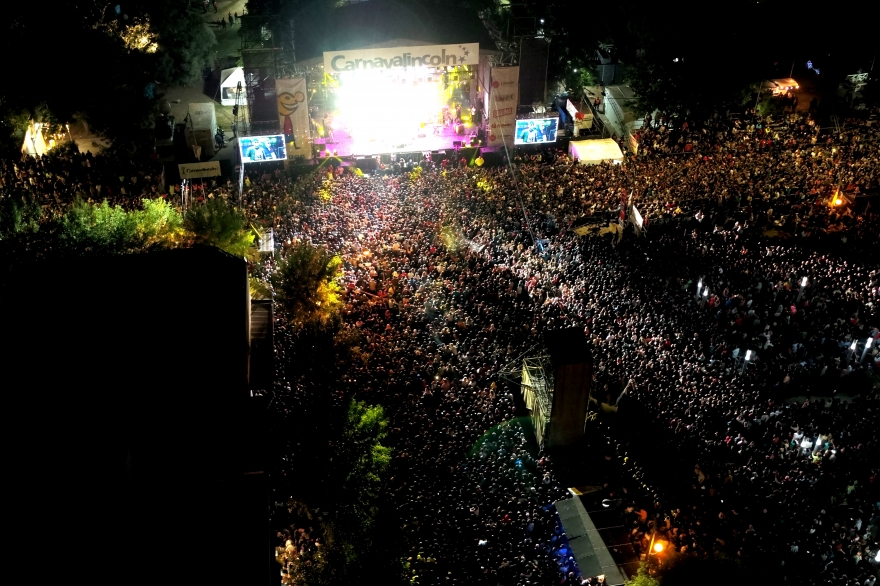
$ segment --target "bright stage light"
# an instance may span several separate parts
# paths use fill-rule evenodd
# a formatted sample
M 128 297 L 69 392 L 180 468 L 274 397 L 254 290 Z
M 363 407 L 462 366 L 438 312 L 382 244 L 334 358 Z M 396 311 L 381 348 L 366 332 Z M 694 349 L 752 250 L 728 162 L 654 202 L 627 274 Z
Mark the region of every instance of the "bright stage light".
M 377 141 L 393 144 L 410 142 L 419 135 L 434 132 L 430 126 L 441 113 L 445 102 L 442 84 L 437 81 L 427 81 L 433 74 L 431 68 L 411 68 L 404 71 L 366 71 L 344 72 L 340 74 L 340 85 L 335 89 L 338 114 L 332 126 L 337 130 L 345 129 L 357 143 Z

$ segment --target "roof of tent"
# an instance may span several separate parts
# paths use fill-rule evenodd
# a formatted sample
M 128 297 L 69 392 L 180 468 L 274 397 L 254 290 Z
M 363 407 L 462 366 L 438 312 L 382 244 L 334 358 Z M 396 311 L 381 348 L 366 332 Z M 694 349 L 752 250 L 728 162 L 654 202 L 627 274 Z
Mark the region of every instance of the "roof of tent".
M 230 86 L 235 86 L 238 82 L 242 82 L 244 85 L 244 80 L 243 67 L 236 67 L 222 70 L 220 83 L 221 87 Z
M 213 103 L 190 103 L 188 106 L 188 115 L 191 121 L 191 130 L 210 130 L 213 134 L 216 130 L 216 115 Z
M 584 164 L 597 163 L 606 160 L 622 161 L 623 154 L 618 144 L 612 139 L 589 139 L 591 140 L 570 141 L 570 154 Z

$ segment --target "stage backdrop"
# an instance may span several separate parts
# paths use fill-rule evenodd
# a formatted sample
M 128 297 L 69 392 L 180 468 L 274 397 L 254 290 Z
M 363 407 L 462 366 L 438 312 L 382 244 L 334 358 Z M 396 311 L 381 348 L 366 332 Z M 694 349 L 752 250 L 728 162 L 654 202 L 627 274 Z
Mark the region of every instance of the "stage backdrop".
M 409 47 L 381 48 L 328 52 L 324 52 L 324 73 L 338 73 L 346 71 L 360 71 L 373 69 L 377 70 L 418 67 L 439 67 L 465 65 L 477 65 L 479 61 L 479 43 L 466 43 L 462 44 L 413 46 Z
M 488 146 L 499 146 L 506 145 L 512 148 L 514 140 L 516 113 L 519 95 L 518 88 L 519 67 L 493 67 L 491 71 L 491 84 L 489 96 Z
M 308 157 L 312 155 L 309 142 L 309 124 L 307 100 L 306 82 L 305 78 L 292 78 L 288 79 L 276 79 L 277 104 L 281 130 L 285 136 L 287 147 L 288 159 L 299 155 Z

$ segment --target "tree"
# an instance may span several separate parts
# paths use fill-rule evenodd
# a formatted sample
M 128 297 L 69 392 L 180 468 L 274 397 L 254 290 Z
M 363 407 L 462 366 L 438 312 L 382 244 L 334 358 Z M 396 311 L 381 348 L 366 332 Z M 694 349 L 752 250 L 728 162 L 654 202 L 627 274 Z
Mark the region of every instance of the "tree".
M 360 551 L 365 551 L 370 545 L 370 530 L 378 513 L 377 502 L 383 474 L 390 462 L 392 449 L 381 444 L 386 437 L 388 422 L 382 406 L 374 406 L 352 399 L 349 404 L 343 431 L 332 460 L 334 481 L 330 485 L 340 487 L 339 510 L 335 516 L 337 524 L 347 535 L 347 541 L 353 544 L 353 548 L 348 548 L 346 557 L 353 563 Z
M 342 290 L 336 280 L 341 270 L 342 259 L 325 249 L 299 241 L 286 255 L 271 278 L 278 302 L 287 313 L 291 322 L 300 326 L 311 324 L 327 324 L 338 319 L 338 313 L 342 306 Z
M 626 581 L 625 586 L 659 586 L 660 582 L 649 573 L 646 564 L 642 563 L 639 568 L 637 575 Z
M 39 203 L 32 198 L 24 194 L 17 194 L 10 197 L 0 198 L 0 240 L 12 237 L 23 232 L 33 232 L 39 230 L 39 224 L 43 217 L 43 210 Z
M 246 217 L 232 205 L 219 198 L 209 198 L 204 204 L 195 206 L 186 212 L 184 219 L 184 226 L 193 244 L 215 246 L 235 256 L 246 257 L 253 253 L 254 234 L 249 230 Z
M 78 253 L 89 252 L 112 254 L 139 252 L 176 246 L 183 240 L 182 219 L 179 213 L 162 199 L 144 199 L 141 210 L 127 211 L 119 206 L 110 206 L 106 200 L 99 204 L 78 200 L 61 218 L 59 240 L 70 251 Z
M 217 44 L 213 31 L 209 29 L 201 15 L 188 9 L 185 3 L 165 0 L 162 10 L 151 8 L 147 9 L 151 16 L 151 23 L 156 33 L 158 47 L 157 80 L 174 85 L 188 85 L 200 80 L 205 67 L 213 66 L 213 51 Z

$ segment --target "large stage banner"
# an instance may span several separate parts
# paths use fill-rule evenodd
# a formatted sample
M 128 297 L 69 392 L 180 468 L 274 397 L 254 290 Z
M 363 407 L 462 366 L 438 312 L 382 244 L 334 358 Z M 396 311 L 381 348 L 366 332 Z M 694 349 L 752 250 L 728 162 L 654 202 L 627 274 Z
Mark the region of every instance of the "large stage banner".
M 280 122 L 280 127 L 285 137 L 288 158 L 299 156 L 312 157 L 309 139 L 309 124 L 306 83 L 305 78 L 291 78 L 289 79 L 276 79 L 276 87 L 278 111 Z
M 397 69 L 419 67 L 441 67 L 479 64 L 479 43 L 465 43 L 463 44 L 433 45 L 387 48 L 379 48 L 329 52 L 324 52 L 324 73 L 339 73 L 349 71 L 355 71 Z
M 519 95 L 518 89 L 519 67 L 493 67 L 491 71 L 491 85 L 489 95 L 488 146 L 505 146 L 512 147 L 514 143 L 516 112 Z

